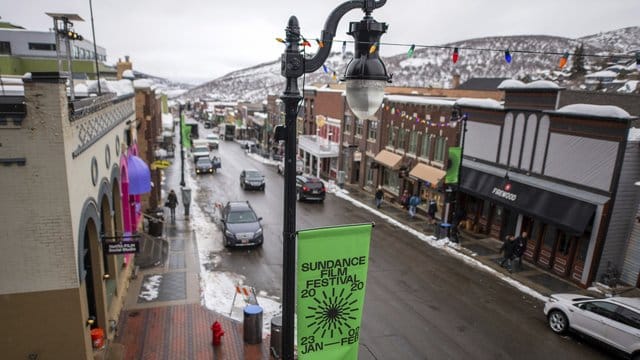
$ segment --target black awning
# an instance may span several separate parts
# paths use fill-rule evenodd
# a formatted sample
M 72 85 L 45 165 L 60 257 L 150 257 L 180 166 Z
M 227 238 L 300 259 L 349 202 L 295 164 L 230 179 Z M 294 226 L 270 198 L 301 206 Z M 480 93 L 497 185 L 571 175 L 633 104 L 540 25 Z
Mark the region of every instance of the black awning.
M 573 233 L 582 234 L 596 209 L 596 205 L 527 185 L 511 180 L 507 181 L 503 178 L 465 167 L 462 173 L 460 185 L 464 192 L 468 192 L 516 210 L 522 213 L 539 218 L 544 221 L 558 226 Z

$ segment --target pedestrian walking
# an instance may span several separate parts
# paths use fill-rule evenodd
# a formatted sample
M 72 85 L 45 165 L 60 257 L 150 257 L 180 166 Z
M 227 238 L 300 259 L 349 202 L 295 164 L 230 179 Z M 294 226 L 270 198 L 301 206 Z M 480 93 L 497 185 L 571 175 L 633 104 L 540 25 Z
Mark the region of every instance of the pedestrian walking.
M 169 207 L 170 208 L 171 216 L 171 220 L 175 222 L 175 208 L 177 207 L 178 203 L 178 199 L 176 194 L 174 190 L 173 189 L 169 192 L 168 196 L 167 201 L 165 205 Z
M 507 268 L 511 273 L 512 269 L 512 262 L 514 255 L 515 241 L 515 237 L 512 235 L 507 235 L 504 242 L 499 251 L 503 254 L 503 258 L 499 261 L 500 266 Z
M 432 198 L 433 199 L 430 199 L 428 206 L 428 211 L 427 209 L 428 215 L 431 219 L 431 220 L 435 220 L 436 215 L 437 211 L 437 205 L 436 201 Z
M 375 194 L 375 200 L 376 208 L 380 208 L 382 204 L 384 196 L 384 193 L 381 186 L 378 186 L 377 190 Z
M 399 201 L 403 208 L 408 209 L 409 207 L 409 197 L 410 199 L 409 191 L 405 189 Z
M 420 197 L 416 194 L 414 194 L 410 197 L 409 202 L 409 215 L 412 220 L 415 216 L 417 211 L 417 207 L 420 203 L 421 201 Z
M 523 231 L 520 236 L 518 236 L 515 240 L 514 248 L 513 253 L 514 253 L 514 257 L 517 261 L 514 262 L 514 268 L 517 263 L 519 270 L 522 270 L 522 257 L 526 251 L 528 239 L 528 235 L 526 231 Z

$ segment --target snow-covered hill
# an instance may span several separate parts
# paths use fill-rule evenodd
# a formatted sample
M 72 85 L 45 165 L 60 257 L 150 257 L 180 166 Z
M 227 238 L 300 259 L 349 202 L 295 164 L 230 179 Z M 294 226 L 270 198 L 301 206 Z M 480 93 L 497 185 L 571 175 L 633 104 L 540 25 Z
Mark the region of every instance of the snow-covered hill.
M 560 37 L 531 35 L 521 36 L 486 37 L 441 45 L 448 48 L 417 48 L 411 58 L 405 53 L 383 58 L 389 73 L 393 75 L 393 86 L 432 87 L 450 87 L 454 74 L 460 75 L 461 83 L 472 77 L 509 77 L 527 81 L 541 79 L 561 81 L 563 86 L 570 88 L 577 88 L 583 85 L 583 78 L 568 80 L 574 59 L 570 56 L 564 70 L 558 67 L 562 52 L 574 53 L 580 44 L 584 45 L 584 54 L 602 55 L 617 54 L 628 54 L 640 48 L 640 27 L 630 27 L 604 33 L 573 39 Z M 265 99 L 268 94 L 280 94 L 284 88 L 284 79 L 280 73 L 280 60 L 233 72 L 212 81 L 193 88 L 184 95 L 190 98 L 213 98 L 222 101 L 242 100 L 247 101 L 260 101 Z M 336 82 L 332 75 L 333 70 L 340 77 L 352 55 L 348 52 L 344 54 L 334 52 L 325 63 L 330 72 L 325 73 L 322 68 L 311 74 L 307 74 L 304 80 L 309 84 Z M 606 67 L 611 59 L 603 57 L 587 57 L 583 61 L 588 72 L 600 70 Z M 451 59 L 453 46 L 459 48 L 459 61 L 454 65 Z M 504 51 L 509 48 L 513 59 L 509 65 L 504 59 Z M 559 53 L 552 55 L 529 53 L 525 51 Z M 481 51 L 472 49 L 486 49 Z

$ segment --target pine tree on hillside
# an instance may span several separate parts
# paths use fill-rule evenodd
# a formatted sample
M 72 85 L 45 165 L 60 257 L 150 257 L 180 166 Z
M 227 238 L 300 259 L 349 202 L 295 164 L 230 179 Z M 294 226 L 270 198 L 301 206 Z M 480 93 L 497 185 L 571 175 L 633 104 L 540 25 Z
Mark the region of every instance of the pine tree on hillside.
M 584 46 L 582 43 L 574 50 L 574 55 L 573 64 L 571 70 L 571 78 L 574 78 L 584 76 L 586 73 L 584 57 Z

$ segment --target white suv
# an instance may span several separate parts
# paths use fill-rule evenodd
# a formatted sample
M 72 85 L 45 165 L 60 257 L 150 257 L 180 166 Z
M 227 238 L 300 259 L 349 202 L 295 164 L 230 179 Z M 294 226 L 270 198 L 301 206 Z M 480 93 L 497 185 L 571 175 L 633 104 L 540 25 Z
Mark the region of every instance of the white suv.
M 296 175 L 301 175 L 304 171 L 304 163 L 302 160 L 298 159 L 296 162 Z M 277 172 L 280 174 L 284 174 L 284 160 L 280 162 L 279 162 L 277 166 Z
M 549 326 L 554 333 L 562 334 L 571 329 L 587 335 L 629 355 L 634 359 L 640 359 L 640 298 L 618 297 L 604 298 L 600 299 L 582 295 L 572 294 L 552 294 L 544 305 L 544 313 L 547 317 Z

